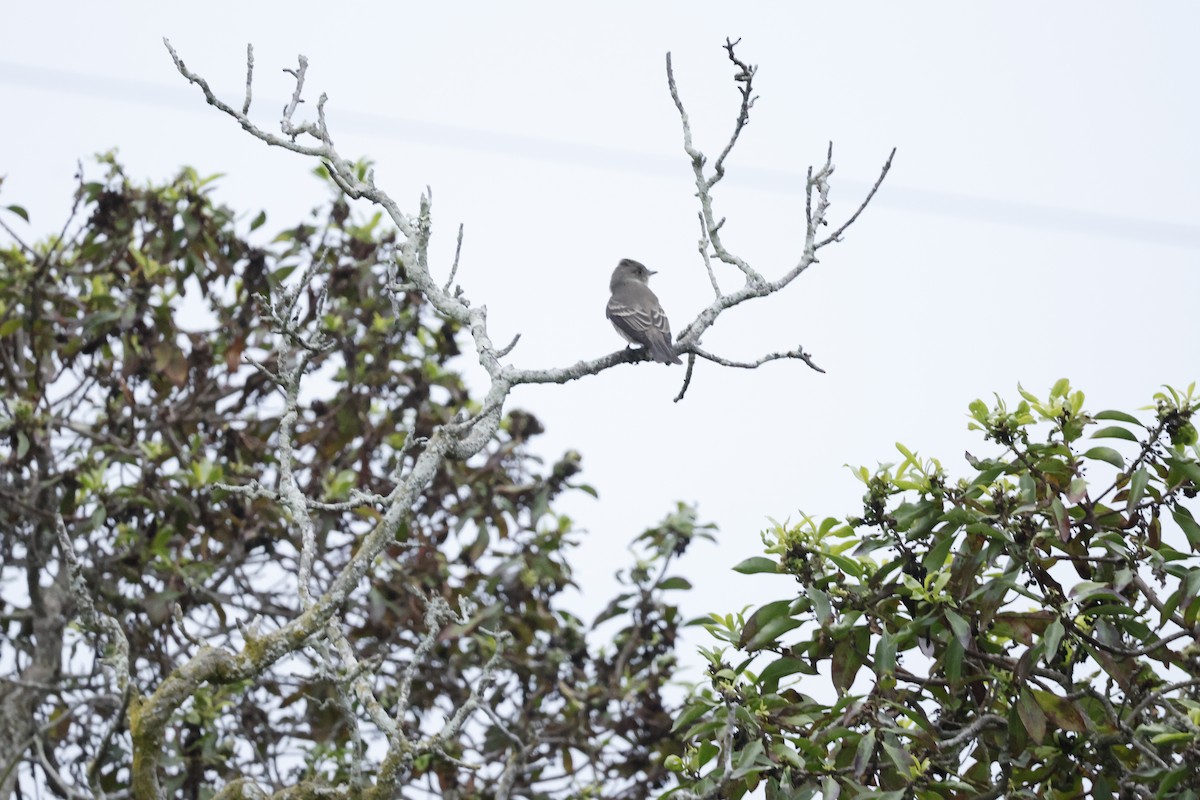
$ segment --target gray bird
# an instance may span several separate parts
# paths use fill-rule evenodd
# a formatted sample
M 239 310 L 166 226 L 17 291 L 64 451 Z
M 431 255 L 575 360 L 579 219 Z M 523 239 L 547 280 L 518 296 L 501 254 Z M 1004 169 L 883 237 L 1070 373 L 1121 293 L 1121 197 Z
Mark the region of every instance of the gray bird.
M 639 345 L 646 349 L 654 360 L 666 364 L 678 364 L 682 363 L 675 354 L 668 320 L 656 296 L 648 286 L 648 278 L 655 273 L 640 263 L 629 259 L 622 259 L 614 271 L 610 281 L 611 296 L 607 305 L 606 315 L 618 332 L 630 343 Z

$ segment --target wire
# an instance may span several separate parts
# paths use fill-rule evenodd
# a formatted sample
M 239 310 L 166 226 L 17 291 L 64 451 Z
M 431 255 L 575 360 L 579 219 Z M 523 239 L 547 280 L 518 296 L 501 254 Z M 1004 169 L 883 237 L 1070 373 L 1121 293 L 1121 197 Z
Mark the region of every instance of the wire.
M 1125 239 L 1146 243 L 1200 249 L 1200 226 L 905 187 L 888 184 L 875 200 L 875 204 L 916 212 L 1046 230 Z M 360 133 L 423 144 L 574 165 L 582 165 L 670 177 L 684 175 L 679 158 L 597 145 L 541 138 L 339 109 L 338 123 Z M 43 91 L 50 91 L 199 112 L 206 110 L 185 87 L 0 61 L 0 83 Z M 736 182 L 743 186 L 768 191 L 795 192 L 803 187 L 805 178 L 801 172 L 743 166 L 737 170 Z M 842 185 L 853 191 L 866 191 L 869 183 L 844 179 Z

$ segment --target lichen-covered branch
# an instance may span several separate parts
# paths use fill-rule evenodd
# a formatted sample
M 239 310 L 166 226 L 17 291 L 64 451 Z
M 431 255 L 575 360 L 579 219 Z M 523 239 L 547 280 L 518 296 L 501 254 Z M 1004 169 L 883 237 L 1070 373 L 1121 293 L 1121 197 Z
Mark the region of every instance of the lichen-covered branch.
M 265 307 L 281 345 L 276 363 L 259 369 L 282 390 L 285 406 L 277 431 L 278 487 L 220 484 L 225 490 L 252 500 L 266 498 L 282 506 L 299 533 L 298 612 L 275 629 L 263 633 L 258 623 L 244 625 L 241 645 L 201 646 L 192 657 L 169 673 L 152 693 L 132 699 L 129 717 L 134 748 L 133 789 L 136 797 L 157 798 L 162 793 L 160 756 L 168 724 L 201 686 L 221 686 L 254 679 L 282 656 L 307 648 L 336 682 L 343 714 L 355 698 L 374 727 L 386 735 L 389 745 L 367 795 L 390 798 L 418 752 L 442 749 L 483 703 L 483 693 L 501 659 L 503 634 L 496 635 L 497 648 L 467 698 L 459 704 L 439 734 L 419 740 L 406 731 L 404 722 L 416 669 L 424 664 L 443 624 L 453 617 L 440 597 L 429 598 L 424 633 L 400 677 L 399 694 L 392 712 L 370 686 L 360 679 L 364 666 L 339 627 L 343 606 L 412 517 L 414 507 L 448 461 L 470 459 L 496 438 L 510 391 L 518 385 L 563 383 L 646 358 L 641 351 L 624 349 L 562 367 L 530 370 L 508 362 L 517 341 L 499 348 L 491 341 L 485 304 L 473 303 L 457 283 L 462 247 L 462 226 L 447 279 L 435 280 L 427 253 L 432 230 L 432 192 L 422 194 L 416 215 L 407 214 L 376 182 L 373 169 L 361 170 L 336 149 L 326 113 L 327 97 L 322 93 L 315 107 L 315 120 L 302 121 L 297 115 L 303 103 L 309 61 L 301 55 L 295 69 L 286 70 L 294 79 L 294 89 L 282 112 L 279 135 L 260 128 L 250 117 L 254 68 L 253 49 L 247 49 L 246 90 L 240 110 L 217 97 L 205 79 L 189 69 L 169 41 L 163 40 L 180 75 L 200 88 L 207 102 L 237 121 L 243 129 L 264 143 L 320 160 L 343 195 L 378 205 L 397 230 L 393 264 L 384 287 L 399 318 L 405 293 L 418 293 L 439 316 L 466 330 L 490 382 L 476 413 L 461 412 L 425 436 L 408 435 L 395 463 L 390 493 L 352 491 L 348 500 L 327 504 L 307 495 L 298 477 L 298 455 L 294 432 L 299 416 L 300 386 L 311 363 L 332 345 L 321 336 L 305 337 L 296 323 L 298 302 L 323 267 L 314 253 L 298 281 Z M 773 360 L 798 359 L 819 370 L 802 348 L 737 362 L 708 352 L 700 346 L 701 337 L 725 309 L 782 289 L 813 262 L 818 249 L 835 240 L 874 196 L 874 189 L 859 209 L 832 237 L 818 242 L 814 231 L 827 224 L 829 161 L 807 184 L 811 207 L 804 257 L 797 267 L 771 282 L 724 246 L 711 192 L 725 174 L 725 165 L 748 122 L 755 101 L 753 82 L 757 69 L 735 55 L 735 42 L 726 40 L 725 49 L 734 67 L 741 100 L 733 132 L 708 174 L 704 156 L 692 144 L 690 127 L 667 56 L 669 87 L 679 113 L 701 203 L 701 251 L 716 297 L 679 335 L 678 349 L 689 354 L 688 382 L 699 358 L 726 367 L 751 369 Z M 323 586 L 315 585 L 313 570 L 318 547 L 314 513 L 346 509 L 369 509 L 375 522 L 358 540 L 352 556 Z M 719 262 L 739 268 L 746 284 L 732 293 L 722 293 L 709 253 Z M 260 796 L 261 788 L 250 782 L 227 785 L 223 796 Z M 520 763 L 526 748 L 516 748 L 505 775 Z M 319 314 L 328 284 L 313 301 Z
M 712 190 L 725 174 L 725 163 L 750 119 L 750 112 L 756 99 L 753 88 L 757 67 L 748 64 L 735 54 L 737 42 L 726 39 L 725 49 L 735 72 L 734 77 L 741 99 L 733 133 L 718 157 L 711 173 L 706 172 L 707 157 L 694 145 L 690 120 L 679 92 L 670 53 L 665 57 L 669 92 L 679 114 L 683 132 L 683 146 L 691 164 L 700 207 L 701 233 L 699 249 L 716 296 L 677 336 L 677 349 L 725 366 L 752 368 L 779 358 L 800 359 L 815 370 L 820 371 L 802 350 L 773 355 L 755 362 L 726 362 L 701 351 L 699 345 L 702 337 L 723 311 L 747 301 L 781 291 L 816 261 L 820 248 L 841 240 L 842 235 L 859 217 L 876 194 L 890 169 L 895 150 L 891 151 L 874 185 L 852 215 L 827 237 L 820 238 L 817 231 L 828 225 L 830 178 L 834 171 L 831 142 L 823 165 L 814 173 L 810 167 L 806 187 L 806 221 L 803 251 L 799 262 L 778 279 L 768 280 L 745 260 L 727 248 L 721 234 L 726 219 L 716 217 Z M 744 286 L 730 293 L 723 293 L 711 262 L 712 257 L 723 263 L 736 267 L 744 277 Z M 693 375 L 693 361 L 689 358 L 689 370 L 676 401 L 683 399 Z

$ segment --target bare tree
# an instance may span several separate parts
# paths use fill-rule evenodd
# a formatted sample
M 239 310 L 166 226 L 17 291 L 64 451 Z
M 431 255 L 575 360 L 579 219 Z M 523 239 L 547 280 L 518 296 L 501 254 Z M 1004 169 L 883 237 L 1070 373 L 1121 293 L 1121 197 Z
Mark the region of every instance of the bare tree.
M 505 798 L 530 781 L 530 760 L 536 748 L 557 742 L 554 732 L 522 723 L 516 710 L 488 690 L 506 664 L 510 633 L 499 618 L 482 625 L 470 608 L 455 608 L 434 594 L 424 602 L 423 620 L 410 631 L 408 660 L 381 681 L 376 669 L 387 654 L 367 655 L 347 633 L 363 587 L 371 583 L 389 551 L 419 546 L 406 535 L 425 497 L 455 464 L 488 454 L 509 418 L 504 410 L 512 389 L 523 384 L 561 384 L 647 357 L 641 350 L 625 349 L 558 368 L 519 367 L 512 357 L 518 339 L 498 347 L 489 336 L 486 305 L 471 301 L 457 281 L 458 254 L 443 280 L 436 277 L 427 253 L 433 226 L 431 195 L 421 196 L 416 214 L 407 213 L 375 180 L 373 171 L 337 152 L 326 116 L 326 95 L 317 100 L 315 121 L 297 121 L 305 90 L 307 59 L 299 57 L 293 94 L 284 109 L 279 135 L 266 131 L 250 118 L 254 61 L 248 50 L 246 92 L 239 108 L 222 101 L 164 39 L 178 72 L 202 90 L 206 100 L 264 143 L 319 160 L 345 197 L 378 205 L 396 231 L 389 235 L 386 276 L 377 289 L 388 296 L 396 319 L 415 301 L 455 330 L 464 329 L 490 383 L 477 403 L 460 398 L 424 430 L 409 427 L 391 453 L 387 477 L 332 501 L 319 495 L 296 428 L 304 414 L 302 387 L 306 377 L 340 340 L 310 323 L 320 315 L 334 278 L 323 259 L 312 256 L 296 281 L 280 294 L 260 293 L 260 303 L 275 337 L 270 359 L 254 359 L 238 347 L 229 359 L 248 358 L 267 384 L 279 387 L 285 406 L 270 436 L 276 465 L 269 474 L 213 482 L 213 486 L 250 507 L 271 508 L 299 543 L 299 557 L 289 578 L 295 597 L 274 606 L 271 625 L 251 616 L 234 634 L 212 639 L 186 633 L 186 620 L 176 610 L 175 623 L 184 639 L 155 676 L 135 679 L 122 620 L 95 607 L 84 552 L 75 557 L 70 513 L 57 513 L 38 530 L 52 530 L 63 553 L 56 580 L 71 593 L 54 595 L 62 607 L 72 606 L 110 668 L 111 702 L 104 743 L 128 730 L 131 754 L 129 797 L 165 797 L 163 756 L 168 742 L 185 740 L 198 695 L 205 687 L 252 686 L 282 661 L 303 652 L 332 686 L 329 700 L 349 722 L 361 749 L 349 784 L 303 769 L 290 782 L 277 765 L 270 785 L 255 777 L 227 779 L 216 798 L 394 796 L 432 758 L 486 778 L 486 785 L 442 784 L 443 795 Z M 677 400 L 684 398 L 700 361 L 749 370 L 776 359 L 797 359 L 820 371 L 802 347 L 737 362 L 702 348 L 702 338 L 726 309 L 782 291 L 814 263 L 821 249 L 838 242 L 876 194 L 891 165 L 893 151 L 863 202 L 840 224 L 829 221 L 832 145 L 820 166 L 808 172 L 805 233 L 793 263 L 778 278 L 769 278 L 725 246 L 712 192 L 725 175 L 725 163 L 751 118 L 756 68 L 736 56 L 736 41 L 725 41 L 740 99 L 733 133 L 712 166 L 693 143 L 690 123 L 667 54 L 667 86 L 678 111 L 699 200 L 699 254 L 715 293 L 712 302 L 681 329 L 674 347 L 688 362 Z M 411 702 L 423 676 L 443 670 L 434 654 L 449 630 L 483 631 L 489 644 L 471 652 L 476 661 L 471 671 L 441 677 L 463 685 L 455 703 L 436 724 Z M 662 559 L 662 572 L 648 577 L 635 571 L 636 591 L 615 607 L 648 620 L 657 607 L 670 554 L 685 546 L 688 525 L 668 526 L 649 542 Z M 360 515 L 343 563 L 323 563 L 329 515 Z M 22 730 L 0 754 L 10 766 L 36 737 L 32 730 Z M 4 699 L 6 717 L 13 720 L 38 699 L 13 691 Z M 722 289 L 713 260 L 735 267 L 743 278 L 740 288 Z M 473 725 L 501 741 L 489 749 L 461 745 Z M 489 772 L 462 760 L 467 751 L 504 754 Z M 617 658 L 613 681 L 618 686 L 635 648 L 630 643 Z M 63 778 L 55 790 L 64 796 L 86 796 L 88 792 Z M 8 766 L 0 787 L 11 793 L 13 769 Z M 30 668 L 27 684 L 49 679 Z M 638 648 L 654 637 L 639 633 Z M 95 779 L 89 791 L 105 793 Z M 59 617 L 64 609 L 38 611 Z M 51 633 L 48 646 L 62 649 Z

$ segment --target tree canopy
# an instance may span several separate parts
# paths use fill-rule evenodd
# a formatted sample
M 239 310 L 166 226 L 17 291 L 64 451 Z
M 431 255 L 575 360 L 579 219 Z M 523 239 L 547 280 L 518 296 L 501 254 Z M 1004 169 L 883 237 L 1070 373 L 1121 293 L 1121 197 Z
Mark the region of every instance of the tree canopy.
M 361 218 L 336 194 L 307 220 L 267 237 L 264 213 L 247 220 L 212 199 L 216 179 L 185 169 L 171 181 L 138 185 L 111 154 L 99 158 L 99 180 L 80 179 L 73 216 L 60 234 L 29 246 L 18 237 L 0 252 L 0 353 L 4 382 L 0 511 L 4 631 L 0 656 L 16 670 L 0 686 L 0 789 L 9 797 L 23 774 L 59 797 L 137 795 L 139 748 L 153 747 L 162 790 L 181 797 L 317 796 L 328 790 L 370 793 L 390 736 L 405 737 L 404 787 L 441 797 L 739 797 L 757 788 L 772 798 L 1146 797 L 1195 800 L 1200 775 L 1200 525 L 1193 510 L 1200 480 L 1195 391 L 1162 390 L 1142 412 L 1086 411 L 1083 394 L 1061 380 L 1043 398 L 1022 389 L 1017 403 L 975 401 L 967 417 L 984 441 L 959 475 L 899 444 L 899 461 L 854 471 L 866 488 L 861 515 L 778 523 L 763 533 L 766 552 L 734 567 L 748 576 L 790 575 L 777 600 L 754 609 L 717 609 L 700 621 L 719 642 L 703 651 L 709 677 L 687 699 L 665 690 L 676 675 L 680 611 L 670 595 L 691 585 L 671 567 L 693 540 L 712 536 L 684 506 L 636 538 L 622 591 L 591 624 L 564 610 L 577 531 L 552 505 L 566 491 L 589 491 L 574 452 L 543 468 L 526 447 L 542 428 L 531 413 L 510 410 L 477 457 L 446 460 L 343 605 L 339 623 L 247 673 L 233 664 L 190 684 L 153 738 L 139 738 L 140 713 L 177 686 L 181 670 L 217 648 L 252 651 L 304 610 L 292 576 L 307 570 L 315 587 L 332 584 L 381 516 L 361 499 L 384 496 L 434 430 L 478 409 L 455 369 L 457 324 L 431 311 L 417 290 L 389 296 L 377 286 L 397 281 L 393 234 L 377 217 Z M 303 394 L 286 380 L 289 358 L 329 378 Z M 303 514 L 276 490 L 286 473 L 309 501 Z M 375 715 L 401 720 L 391 733 Z
M 961 473 L 898 444 L 900 461 L 855 471 L 866 487 L 861 516 L 808 518 L 765 531 L 766 552 L 735 567 L 744 574 L 791 576 L 776 600 L 749 611 L 713 614 L 705 624 L 721 644 L 706 651 L 710 678 L 675 724 L 689 751 L 670 762 L 699 794 L 739 797 L 761 784 L 768 798 L 1053 798 L 1196 798 L 1200 779 L 1200 529 L 1193 502 L 1200 487 L 1200 453 L 1193 419 L 1200 396 L 1167 388 L 1140 416 L 1119 410 L 1085 411 L 1083 394 L 1061 380 L 1042 398 L 1022 389 L 1018 404 L 972 402 L 969 426 L 982 434 L 987 454 L 968 454 Z
M 409 741 L 406 784 L 445 796 L 491 797 L 502 774 L 520 794 L 585 794 L 598 786 L 626 797 L 650 797 L 666 778 L 662 758 L 676 751 L 664 686 L 673 676 L 678 611 L 664 594 L 686 585 L 669 567 L 704 530 L 682 506 L 638 538 L 623 592 L 600 620 L 606 645 L 564 607 L 562 593 L 574 585 L 568 556 L 579 532 L 551 506 L 564 491 L 585 491 L 577 452 L 543 467 L 527 448 L 542 426 L 529 412 L 510 410 L 480 454 L 468 460 L 445 460 L 372 564 L 366 579 L 337 601 L 345 610 L 336 631 L 290 643 L 286 657 L 259 661 L 251 671 L 236 663 L 179 687 L 181 668 L 220 648 L 252 652 L 301 611 L 294 576 L 305 568 L 318 591 L 348 565 L 381 512 L 355 499 L 389 494 L 398 471 L 410 469 L 421 441 L 462 411 L 478 412 L 453 364 L 458 324 L 435 315 L 416 290 L 392 297 L 377 288 L 394 268 L 394 233 L 375 218 L 359 219 L 336 194 L 309 219 L 266 237 L 265 214 L 243 219 L 213 200 L 214 179 L 187 169 L 165 183 L 136 184 L 111 154 L 101 157 L 99 180 L 81 177 L 74 216 L 59 236 L 28 246 L 18 238 L 0 251 L 1 458 L 0 517 L 3 594 L 0 658 L 16 670 L 0 687 L 0 796 L 13 796 L 24 758 L 31 778 L 59 796 L 138 794 L 137 765 L 151 747 L 164 792 L 182 797 L 254 796 L 254 785 L 316 792 L 318 786 L 368 787 L 382 735 L 369 724 L 377 710 L 394 715 Z M 300 396 L 286 378 L 290 358 L 329 378 Z M 285 470 L 314 505 L 301 513 L 276 491 Z M 168 690 L 184 692 L 151 737 L 145 718 Z M 486 707 L 488 716 L 449 723 L 460 709 Z M 76 590 L 59 548 L 74 554 Z M 322 338 L 321 348 L 291 347 Z

